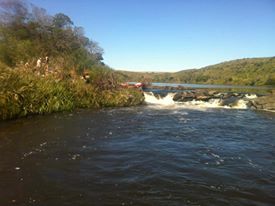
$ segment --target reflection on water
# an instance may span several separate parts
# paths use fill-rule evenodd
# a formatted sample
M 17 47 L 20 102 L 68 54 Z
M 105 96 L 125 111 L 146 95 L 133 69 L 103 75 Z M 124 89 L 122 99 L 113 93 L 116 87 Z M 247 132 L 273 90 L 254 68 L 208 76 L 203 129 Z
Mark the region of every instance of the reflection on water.
M 96 111 L 80 111 L 72 113 L 49 115 L 0 123 L 0 205 L 141 205 L 275 205 L 275 113 L 256 112 L 245 110 L 211 109 L 164 108 L 148 106 Z

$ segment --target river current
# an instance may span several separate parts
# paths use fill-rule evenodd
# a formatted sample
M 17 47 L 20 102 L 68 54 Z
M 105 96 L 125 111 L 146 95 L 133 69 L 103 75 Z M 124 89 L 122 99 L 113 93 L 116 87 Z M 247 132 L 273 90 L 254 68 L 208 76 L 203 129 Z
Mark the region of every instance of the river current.
M 235 108 L 236 109 L 195 106 L 167 104 L 160 103 L 128 108 L 105 109 L 97 111 L 89 110 L 79 110 L 72 113 L 61 113 L 49 115 L 32 117 L 0 123 L 0 205 L 6 206 L 11 205 L 49 205 L 53 206 L 100 205 L 135 205 L 139 206 L 148 205 L 164 206 L 173 205 L 219 206 L 228 205 L 257 205 L 262 206 L 275 205 L 275 113 L 269 112 Z

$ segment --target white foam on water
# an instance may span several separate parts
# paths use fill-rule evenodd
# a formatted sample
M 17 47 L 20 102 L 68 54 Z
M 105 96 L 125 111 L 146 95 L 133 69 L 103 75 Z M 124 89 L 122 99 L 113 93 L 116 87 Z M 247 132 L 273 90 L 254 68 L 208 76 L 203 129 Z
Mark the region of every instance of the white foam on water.
M 256 94 L 247 94 L 244 96 L 248 99 L 254 99 L 258 97 Z
M 173 98 L 175 94 L 176 93 L 168 93 L 165 97 L 161 98 L 162 97 L 157 98 L 152 92 L 144 92 L 145 100 L 146 103 L 149 104 L 160 105 L 164 105 L 168 106 L 171 105 L 175 105 L 175 101 L 174 103 Z
M 248 101 L 241 99 L 236 102 L 237 103 L 232 106 L 226 105 L 222 105 L 222 101 L 219 99 L 211 99 L 208 101 L 195 100 L 184 102 L 175 102 L 173 99 L 176 93 L 169 93 L 164 97 L 157 97 L 151 92 L 144 92 L 145 99 L 145 103 L 151 106 L 153 106 L 159 108 L 184 108 L 197 109 L 201 110 L 209 108 L 219 108 L 232 109 L 230 108 L 237 109 L 247 109 L 247 103 Z
M 192 107 L 192 108 L 196 107 L 205 108 L 231 108 L 227 106 L 221 106 L 221 100 L 219 99 L 210 99 L 210 100 L 206 102 L 204 101 L 199 100 L 195 100 L 179 103 L 187 107 Z
M 194 100 L 186 102 L 180 103 L 183 105 L 187 107 L 196 108 L 196 107 L 203 108 L 216 108 L 233 109 L 247 109 L 247 101 L 243 100 L 242 99 L 237 101 L 237 103 L 233 106 L 226 105 L 222 105 L 222 101 L 219 99 L 210 99 L 210 100 L 206 102 L 204 101 L 200 101 Z
M 247 109 L 248 108 L 247 104 L 248 102 L 242 99 L 238 100 L 237 104 L 232 108 L 239 109 Z

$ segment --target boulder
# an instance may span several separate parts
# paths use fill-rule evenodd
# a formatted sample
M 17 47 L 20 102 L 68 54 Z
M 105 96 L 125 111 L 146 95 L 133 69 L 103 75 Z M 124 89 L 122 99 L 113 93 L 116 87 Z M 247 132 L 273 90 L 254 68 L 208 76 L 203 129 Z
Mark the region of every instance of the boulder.
M 232 93 L 222 93 L 221 96 L 222 99 L 227 100 L 225 99 L 229 99 L 236 96 Z
M 238 101 L 240 98 L 233 96 L 228 96 L 227 98 L 223 98 L 221 101 L 220 105 L 223 106 L 231 106 L 229 107 L 235 106 L 238 102 Z
M 257 109 L 257 107 L 256 107 L 254 102 L 250 100 L 249 100 L 246 105 L 249 107 L 247 108 L 253 109 Z
M 253 100 L 252 102 L 254 107 L 256 107 L 256 109 L 274 110 L 275 110 L 275 93 L 272 93 L 271 95 L 259 97 Z
M 209 92 L 208 90 L 208 94 L 211 96 L 218 94 L 220 92 L 218 92 L 214 90 L 210 90 Z
M 174 101 L 184 102 L 189 101 L 193 101 L 191 100 L 195 99 L 196 96 L 195 95 L 193 92 L 179 92 L 178 94 L 177 92 L 173 98 Z
M 211 99 L 212 97 L 211 96 L 201 95 L 196 95 L 196 100 L 203 101 L 207 101 Z

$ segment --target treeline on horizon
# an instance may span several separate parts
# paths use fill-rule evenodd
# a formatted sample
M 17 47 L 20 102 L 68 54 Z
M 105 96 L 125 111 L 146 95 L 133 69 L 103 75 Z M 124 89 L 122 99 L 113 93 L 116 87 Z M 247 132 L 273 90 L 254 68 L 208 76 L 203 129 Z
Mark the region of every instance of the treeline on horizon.
M 268 85 L 275 86 L 275 57 L 270 57 L 268 58 L 248 58 L 229 61 L 197 69 L 184 70 L 177 72 L 173 73 L 165 72 L 137 72 L 119 71 L 120 74 L 125 81 L 134 81 L 153 82 L 176 83 L 210 84 L 240 85 L 259 86 Z
M 99 47 L 97 43 L 85 36 L 83 28 L 75 25 L 68 15 L 62 13 L 58 13 L 52 16 L 48 14 L 46 10 L 31 4 L 23 0 L 0 0 L 0 119 L 9 119 L 24 116 L 31 114 L 44 114 L 58 111 L 71 110 L 75 108 L 96 108 L 114 106 L 126 106 L 138 104 L 142 102 L 142 94 L 132 89 L 123 89 L 119 87 L 116 73 L 110 68 L 103 63 L 103 49 Z M 38 58 L 42 61 L 38 65 Z M 44 60 L 48 58 L 48 63 Z

